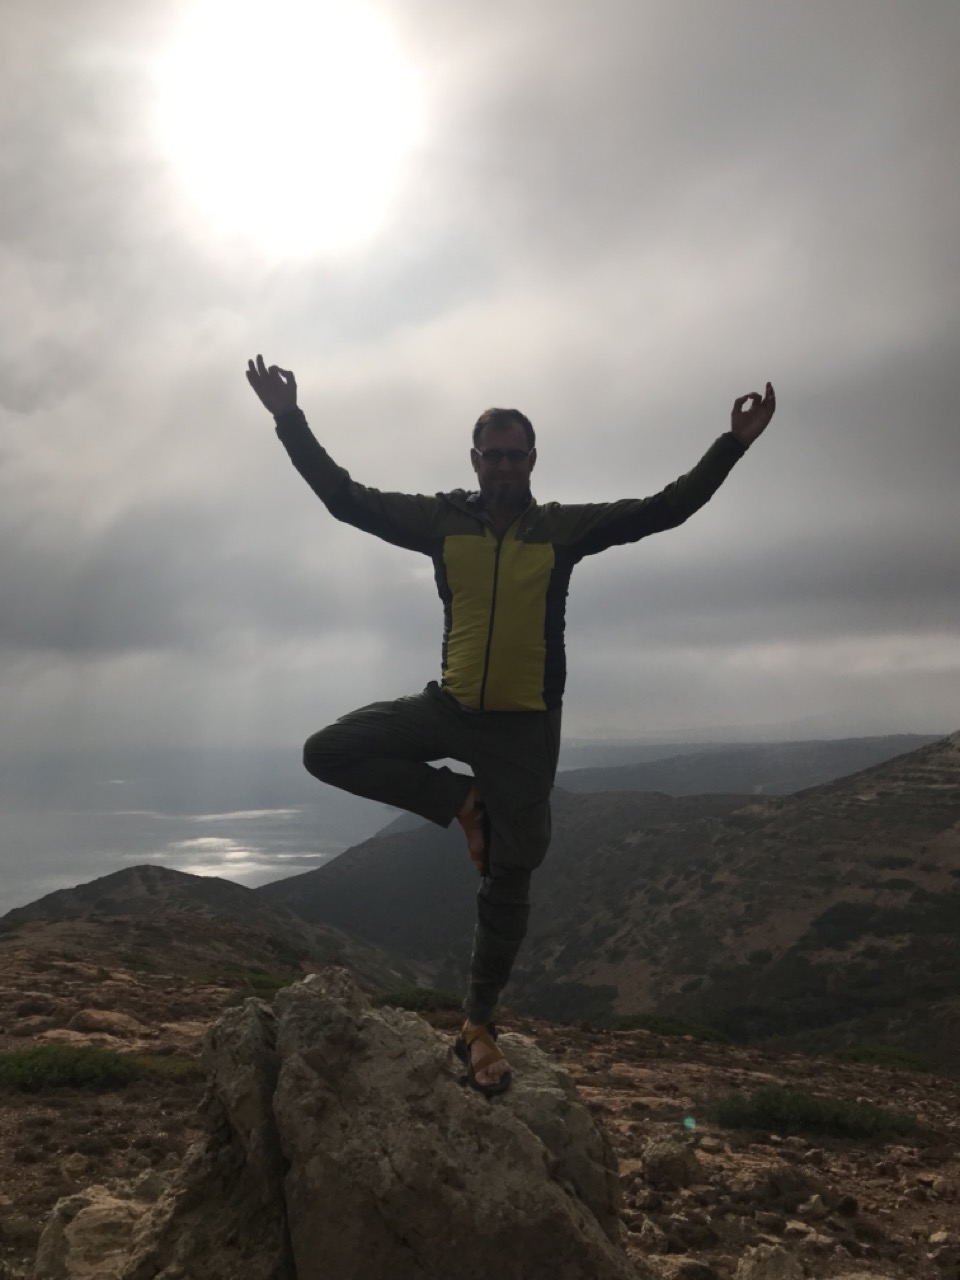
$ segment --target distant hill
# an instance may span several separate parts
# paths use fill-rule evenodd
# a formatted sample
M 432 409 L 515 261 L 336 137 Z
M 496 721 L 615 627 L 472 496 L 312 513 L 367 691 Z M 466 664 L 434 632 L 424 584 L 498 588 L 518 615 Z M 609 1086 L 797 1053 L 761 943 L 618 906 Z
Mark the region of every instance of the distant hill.
M 536 879 L 531 930 L 507 998 L 515 1007 L 557 1019 L 600 1018 L 617 1013 L 656 1011 L 705 1022 L 738 1037 L 831 1045 L 851 1036 L 916 1036 L 929 1052 L 960 1059 L 960 733 L 876 766 L 788 797 L 669 796 L 638 793 L 556 794 L 554 842 Z M 288 905 L 306 918 L 335 924 L 430 967 L 439 983 L 462 983 L 473 918 L 473 875 L 457 832 L 423 827 L 364 842 L 321 869 L 255 891 L 271 903 Z
M 573 792 L 622 791 L 658 791 L 673 795 L 720 793 L 785 795 L 860 771 L 938 740 L 937 736 L 909 734 L 880 737 L 686 748 L 682 753 L 610 767 L 596 767 L 566 770 L 558 775 L 558 786 Z
M 937 735 L 903 734 L 878 737 L 772 743 L 677 744 L 672 750 L 663 745 L 600 743 L 575 747 L 574 754 L 612 756 L 617 762 L 562 770 L 557 776 L 557 788 L 578 793 L 621 791 L 658 792 L 673 796 L 724 793 L 743 795 L 784 795 L 846 776 L 939 740 Z M 424 819 L 402 812 L 375 834 L 382 837 L 424 826 Z
M 249 888 L 216 877 L 196 876 L 150 864 L 131 867 L 70 889 L 58 891 L 0 917 L 0 937 L 41 930 L 68 932 L 74 950 L 87 940 L 95 954 L 124 954 L 146 965 L 179 971 L 221 967 L 300 972 L 314 964 L 338 961 L 350 968 L 367 987 L 381 989 L 414 984 L 418 974 L 408 963 L 388 955 L 369 942 L 354 939 L 329 926 L 310 924 L 288 908 L 265 903 Z

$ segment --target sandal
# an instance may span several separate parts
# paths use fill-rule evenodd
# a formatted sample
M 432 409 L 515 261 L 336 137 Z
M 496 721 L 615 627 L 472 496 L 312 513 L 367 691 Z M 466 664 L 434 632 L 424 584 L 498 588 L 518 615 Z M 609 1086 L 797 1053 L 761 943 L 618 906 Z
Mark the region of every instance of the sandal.
M 484 1070 L 497 1061 L 504 1060 L 505 1056 L 494 1043 L 499 1035 L 493 1023 L 469 1027 L 466 1022 L 454 1045 L 454 1051 L 467 1068 L 466 1082 L 468 1086 L 488 1097 L 492 1097 L 505 1092 L 509 1089 L 512 1077 L 510 1071 L 505 1072 L 497 1081 L 491 1084 L 482 1084 L 476 1080 L 476 1072 Z M 480 1040 L 488 1051 L 476 1064 L 472 1061 L 470 1047 L 476 1040 Z

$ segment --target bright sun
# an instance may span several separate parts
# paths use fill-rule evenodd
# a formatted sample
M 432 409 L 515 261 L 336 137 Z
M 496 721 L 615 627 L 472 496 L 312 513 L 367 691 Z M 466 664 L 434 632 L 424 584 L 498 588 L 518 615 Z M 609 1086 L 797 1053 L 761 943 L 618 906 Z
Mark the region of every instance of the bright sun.
M 340 253 L 373 238 L 388 219 L 407 162 L 420 138 L 423 111 L 416 77 L 386 20 L 363 0 L 215 0 L 191 0 L 172 40 L 156 59 L 156 119 L 161 145 L 173 164 L 183 191 L 210 231 L 238 236 L 271 254 L 287 256 Z

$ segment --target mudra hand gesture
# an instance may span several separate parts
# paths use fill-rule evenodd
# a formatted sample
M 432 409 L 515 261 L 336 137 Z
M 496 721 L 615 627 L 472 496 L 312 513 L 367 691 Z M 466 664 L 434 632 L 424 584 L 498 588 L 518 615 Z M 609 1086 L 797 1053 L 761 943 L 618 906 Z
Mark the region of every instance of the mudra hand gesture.
M 746 447 L 753 443 L 766 428 L 773 416 L 776 405 L 774 390 L 772 384 L 767 382 L 765 395 L 761 398 L 756 391 L 736 399 L 731 416 L 731 433 Z
M 277 365 L 266 366 L 262 355 L 257 354 L 256 361 L 249 359 L 246 376 L 249 383 L 267 410 L 276 417 L 297 407 L 297 388 L 293 371 L 281 369 Z

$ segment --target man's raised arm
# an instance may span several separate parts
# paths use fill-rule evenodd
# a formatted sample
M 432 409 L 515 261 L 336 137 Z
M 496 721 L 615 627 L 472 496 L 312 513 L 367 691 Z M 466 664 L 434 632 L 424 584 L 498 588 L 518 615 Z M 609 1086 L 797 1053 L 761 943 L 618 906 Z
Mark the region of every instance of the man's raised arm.
M 261 354 L 249 361 L 245 377 L 264 406 L 275 418 L 277 434 L 296 468 L 334 517 L 396 545 L 429 554 L 436 540 L 436 527 L 440 511 L 440 500 L 435 497 L 382 492 L 356 483 L 345 470 L 334 462 L 316 439 L 297 404 L 297 386 L 293 372 L 274 365 L 267 367 Z
M 732 409 L 730 431 L 719 437 L 692 470 L 679 478 L 660 492 L 644 499 L 625 499 L 618 502 L 575 506 L 563 504 L 562 539 L 579 557 L 595 554 L 609 547 L 637 541 L 649 535 L 679 526 L 709 501 L 735 464 L 769 424 L 776 408 L 773 386 L 768 381 L 763 398 L 756 391 L 737 398 Z

